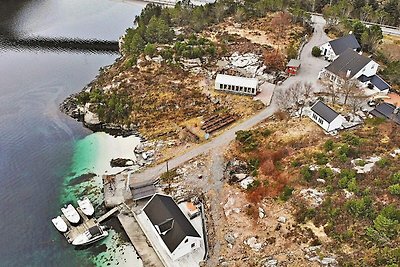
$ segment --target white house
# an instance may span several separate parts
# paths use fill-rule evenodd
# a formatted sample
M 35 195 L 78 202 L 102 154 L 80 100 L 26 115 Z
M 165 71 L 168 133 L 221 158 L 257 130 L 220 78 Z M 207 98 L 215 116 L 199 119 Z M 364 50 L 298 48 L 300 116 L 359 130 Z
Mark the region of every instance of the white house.
M 311 112 L 309 113 L 309 117 L 314 121 L 322 128 L 327 132 L 330 132 L 341 128 L 342 124 L 346 121 L 344 117 L 338 113 L 321 101 L 317 101 L 311 108 Z
M 375 76 L 379 66 L 380 65 L 371 59 L 360 54 L 351 49 L 348 49 L 326 67 L 319 73 L 319 78 L 324 79 L 329 81 L 333 84 L 339 86 L 343 84 L 345 80 L 357 79 L 363 75 L 367 77 Z
M 200 247 L 202 239 L 189 220 L 171 197 L 166 195 L 156 193 L 147 203 L 142 210 L 145 215 L 145 220 L 149 222 L 153 226 L 152 228 L 159 242 L 172 260 L 174 261 Z
M 258 86 L 258 79 L 256 78 L 248 78 L 221 74 L 217 74 L 217 76 L 215 82 L 215 89 L 218 90 L 222 91 L 235 93 L 252 95 L 256 95 Z
M 355 51 L 357 51 L 361 49 L 361 47 L 357 40 L 353 34 L 350 34 L 331 41 L 325 43 L 320 46 L 319 47 L 321 51 L 321 56 L 324 56 L 325 59 L 331 61 L 335 59 L 341 54 L 349 48 Z

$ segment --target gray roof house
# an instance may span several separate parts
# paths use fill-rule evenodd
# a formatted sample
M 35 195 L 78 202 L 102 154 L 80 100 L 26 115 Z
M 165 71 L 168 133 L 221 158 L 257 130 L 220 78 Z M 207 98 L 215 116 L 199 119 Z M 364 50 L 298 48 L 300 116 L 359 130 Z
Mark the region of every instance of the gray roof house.
M 388 94 L 390 87 L 380 76 L 376 75 L 379 66 L 380 65 L 370 58 L 360 54 L 351 49 L 347 49 L 337 58 L 319 73 L 319 79 L 324 79 L 337 86 L 342 86 L 345 81 L 355 79 L 359 81 L 360 88 L 364 86 L 366 95 L 381 94 Z
M 386 103 L 382 103 L 378 105 L 377 105 L 374 110 L 371 111 L 370 114 L 376 117 L 381 118 L 388 119 L 393 121 L 399 125 L 400 125 L 400 109 L 393 105 L 394 104 Z
M 361 47 L 359 43 L 353 34 L 349 34 L 340 38 L 330 41 L 321 45 L 320 47 L 321 53 L 321 55 L 325 57 L 325 59 L 331 61 L 335 59 L 336 57 L 340 55 L 348 49 L 358 51 L 362 48 Z
M 309 115 L 310 118 L 326 131 L 329 132 L 336 130 L 341 128 L 343 123 L 345 120 L 345 118 L 327 105 L 323 102 L 321 101 L 317 101 L 311 108 Z
M 357 75 L 361 71 L 372 61 L 370 58 L 363 56 L 356 52 L 351 49 L 347 49 L 347 50 L 331 63 L 325 69 L 334 74 L 341 77 L 345 77 L 350 79 Z M 363 73 L 359 75 L 360 77 Z
M 189 253 L 200 246 L 201 237 L 189 220 L 172 198 L 171 196 L 164 195 L 156 193 L 142 209 L 149 221 L 150 221 L 157 236 L 160 242 L 168 253 L 172 260 L 175 260 Z

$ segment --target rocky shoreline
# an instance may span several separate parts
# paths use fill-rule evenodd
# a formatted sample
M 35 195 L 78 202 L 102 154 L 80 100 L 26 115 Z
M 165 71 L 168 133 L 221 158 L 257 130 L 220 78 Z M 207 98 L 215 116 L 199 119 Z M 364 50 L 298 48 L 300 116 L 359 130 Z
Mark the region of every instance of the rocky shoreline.
M 90 83 L 79 92 L 71 95 L 66 98 L 59 106 L 60 111 L 74 119 L 80 122 L 82 122 L 83 126 L 89 129 L 94 132 L 104 132 L 109 134 L 113 136 L 120 136 L 125 137 L 133 135 L 139 137 L 143 140 L 144 138 L 140 135 L 138 131 L 134 125 L 121 125 L 113 123 L 108 123 L 100 121 L 97 115 L 89 111 L 88 107 L 80 105 L 78 100 L 78 96 L 81 92 L 86 91 L 90 91 L 92 82 Z

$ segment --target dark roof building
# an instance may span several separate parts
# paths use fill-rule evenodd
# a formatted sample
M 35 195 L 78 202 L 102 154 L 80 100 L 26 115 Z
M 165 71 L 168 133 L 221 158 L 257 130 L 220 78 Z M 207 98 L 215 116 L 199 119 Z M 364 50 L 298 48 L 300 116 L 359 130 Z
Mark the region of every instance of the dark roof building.
M 317 101 L 312 107 L 311 110 L 323 119 L 329 123 L 330 123 L 340 115 L 341 114 L 339 114 L 331 108 L 321 101 Z
M 175 202 L 170 196 L 155 194 L 143 209 L 149 219 L 165 244 L 172 254 L 187 236 L 196 237 L 200 238 L 200 236 L 193 226 Z
M 359 81 L 364 83 L 368 82 L 381 91 L 383 91 L 389 89 L 390 89 L 390 87 L 382 78 L 377 75 L 375 75 L 368 77 L 364 75 L 361 75 L 358 79 Z
M 351 49 L 347 49 L 336 59 L 328 66 L 325 69 L 338 76 L 343 78 L 347 78 L 351 79 L 355 75 L 361 71 L 371 60 L 370 58 L 361 55 Z
M 377 105 L 374 110 L 373 110 L 369 113 L 376 117 L 381 118 L 387 119 L 391 120 L 400 125 L 400 112 L 399 108 L 395 108 L 397 107 L 392 104 L 388 103 L 382 103 L 378 105 Z
M 361 48 L 360 44 L 359 43 L 353 34 L 349 34 L 338 39 L 333 40 L 329 42 L 332 48 L 336 55 L 339 55 L 346 51 L 348 49 L 352 49 L 352 50 L 356 49 L 357 50 Z

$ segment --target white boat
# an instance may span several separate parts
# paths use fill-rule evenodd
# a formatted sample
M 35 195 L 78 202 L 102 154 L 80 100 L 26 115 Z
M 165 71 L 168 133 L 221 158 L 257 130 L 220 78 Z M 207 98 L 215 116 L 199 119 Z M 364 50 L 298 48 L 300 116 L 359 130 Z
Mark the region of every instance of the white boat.
M 78 246 L 81 245 L 85 245 L 93 243 L 108 236 L 108 232 L 104 230 L 104 227 L 100 226 L 93 226 L 83 233 L 79 235 L 72 241 L 72 245 Z
M 63 233 L 67 231 L 68 229 L 68 227 L 64 220 L 60 217 L 62 216 L 57 216 L 57 217 L 52 219 L 52 223 L 53 223 L 57 230 Z
M 78 213 L 74 207 L 70 204 L 69 204 L 65 207 L 61 208 L 62 213 L 63 213 L 68 220 L 69 221 L 72 223 L 76 224 L 77 223 L 80 221 L 80 217 Z
M 83 213 L 87 216 L 92 216 L 94 213 L 94 208 L 92 204 L 88 198 L 87 197 L 83 197 L 83 198 L 77 201 L 78 204 Z

